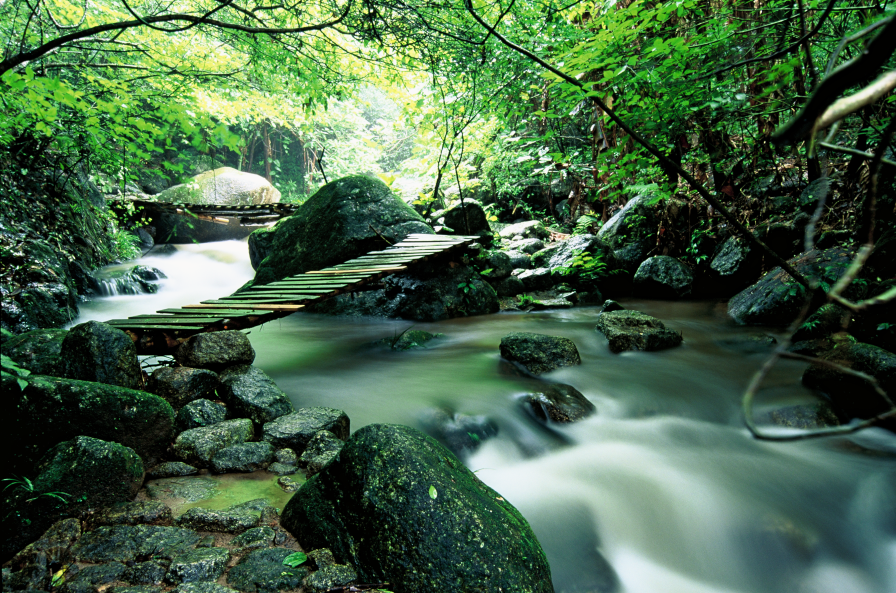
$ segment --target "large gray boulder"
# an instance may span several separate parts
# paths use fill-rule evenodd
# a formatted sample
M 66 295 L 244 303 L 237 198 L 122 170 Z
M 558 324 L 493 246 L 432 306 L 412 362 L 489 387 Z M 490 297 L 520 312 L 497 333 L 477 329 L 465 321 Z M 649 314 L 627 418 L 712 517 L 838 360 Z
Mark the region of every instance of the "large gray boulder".
M 212 470 L 217 473 L 236 472 L 253 472 L 267 467 L 272 463 L 274 456 L 274 447 L 268 442 L 251 442 L 233 445 L 218 451 L 212 458 Z
M 225 406 L 207 399 L 196 399 L 185 405 L 178 412 L 175 421 L 175 427 L 178 432 L 182 432 L 190 429 L 208 426 L 221 422 L 226 419 L 227 410 Z
M 598 237 L 611 248 L 620 267 L 634 273 L 656 244 L 656 234 L 659 220 L 651 203 L 655 200 L 649 196 L 639 196 L 632 199 L 618 212 L 605 223 L 598 232 Z
M 62 371 L 62 362 L 60 358 L 60 354 L 62 343 L 69 331 L 61 329 L 36 329 L 8 339 L 4 338 L 2 344 L 2 353 L 10 357 L 19 367 L 27 370 L 36 375 L 43 375 L 60 376 Z
M 641 263 L 633 279 L 636 292 L 640 295 L 660 299 L 676 299 L 690 294 L 694 278 L 690 268 L 675 258 L 667 256 L 654 256 Z
M 716 280 L 720 281 L 720 289 L 725 290 L 740 290 L 755 280 L 759 273 L 762 261 L 762 255 L 746 240 L 738 236 L 731 236 L 722 243 L 716 250 L 710 264 L 710 268 Z
M 205 369 L 198 369 L 186 367 L 162 367 L 153 372 L 150 378 L 148 390 L 169 402 L 176 411 L 191 402 L 200 399 L 219 399 L 218 391 L 223 387 L 215 372 Z
M 198 174 L 186 183 L 168 188 L 158 194 L 155 199 L 162 202 L 193 204 L 242 205 L 252 205 L 276 203 L 280 201 L 280 192 L 264 178 L 258 175 L 241 171 L 228 167 L 223 167 Z
M 248 417 L 257 425 L 262 425 L 286 414 L 293 412 L 294 408 L 288 397 L 274 382 L 266 373 L 256 367 L 249 365 L 238 365 L 227 369 L 219 376 L 224 387 L 222 397 L 229 409 L 232 416 Z
M 799 313 L 809 297 L 806 290 L 778 266 L 766 274 L 758 281 L 731 298 L 728 304 L 728 314 L 738 323 L 752 325 L 774 325 L 785 326 L 791 323 Z M 788 263 L 807 278 L 825 282 L 830 285 L 834 284 L 849 266 L 852 254 L 849 250 L 841 248 L 832 248 L 821 251 L 813 250 L 792 259 Z
M 361 583 L 400 583 L 404 591 L 476 591 L 480 592 L 519 591 L 546 593 L 553 592 L 549 566 L 543 551 L 529 525 L 519 512 L 433 439 L 409 427 L 393 425 L 368 425 L 355 433 L 332 463 L 302 485 L 284 509 L 280 524 L 294 535 L 305 550 L 329 547 L 338 562 L 355 566 Z
M 683 340 L 680 333 L 667 329 L 660 320 L 637 311 L 627 310 L 618 310 L 601 313 L 597 319 L 596 330 L 604 334 L 608 339 L 610 351 L 616 353 L 628 350 L 639 350 L 652 351 L 666 349 L 680 345 Z
M 16 445 L 7 452 L 6 459 L 10 472 L 28 474 L 34 463 L 49 449 L 58 443 L 82 435 L 119 443 L 135 450 L 146 463 L 152 463 L 164 454 L 173 437 L 174 409 L 160 397 L 145 392 L 97 383 L 44 376 L 28 376 L 25 390 L 19 388 L 15 377 L 4 372 L 2 376 L 2 386 L 4 397 L 0 399 L 0 427 L 5 438 Z
M 535 375 L 546 373 L 561 367 L 581 364 L 580 356 L 573 341 L 567 338 L 526 332 L 514 332 L 502 338 L 500 345 L 501 357 L 521 367 L 526 371 Z
M 351 176 L 334 181 L 321 188 L 293 215 L 283 219 L 269 229 L 254 232 L 250 237 L 250 253 L 254 241 L 270 246 L 265 249 L 266 257 L 258 263 L 254 284 L 264 284 L 289 276 L 334 265 L 387 246 L 386 240 L 395 243 L 412 233 L 434 233 L 421 216 L 401 200 L 395 197 L 387 186 L 378 179 L 362 176 Z M 273 236 L 261 238 L 265 233 Z
M 264 425 L 262 429 L 262 440 L 272 444 L 276 448 L 288 448 L 293 450 L 298 454 L 302 453 L 311 439 L 320 431 L 328 431 L 341 440 L 346 440 L 350 433 L 350 421 L 347 415 L 341 410 L 325 407 L 300 408 L 294 412 L 280 417 Z
M 143 382 L 141 369 L 136 352 L 136 346 L 129 336 L 122 331 L 100 322 L 91 321 L 74 326 L 66 335 L 61 345 L 60 354 L 63 376 L 72 379 L 102 383 L 133 389 L 141 389 Z
M 550 235 L 550 231 L 546 228 L 542 222 L 533 220 L 512 224 L 505 227 L 499 232 L 500 237 L 508 239 L 518 238 L 523 239 L 533 238 L 538 239 L 547 239 Z
M 440 220 L 447 227 L 451 229 L 451 234 L 458 235 L 467 235 L 490 234 L 491 230 L 486 215 L 482 206 L 478 203 L 473 201 L 465 200 L 462 204 L 458 204 L 444 211 L 441 215 Z
M 255 360 L 255 352 L 246 334 L 236 330 L 202 333 L 192 336 L 179 346 L 174 355 L 175 359 L 182 365 L 186 367 L 206 369 L 214 371 L 220 371 L 230 366 L 250 364 Z
M 243 418 L 215 423 L 211 425 L 187 430 L 179 434 L 176 439 L 173 448 L 174 453 L 185 462 L 198 467 L 208 467 L 217 453 L 225 448 L 251 440 L 254 436 L 254 428 L 251 420 Z

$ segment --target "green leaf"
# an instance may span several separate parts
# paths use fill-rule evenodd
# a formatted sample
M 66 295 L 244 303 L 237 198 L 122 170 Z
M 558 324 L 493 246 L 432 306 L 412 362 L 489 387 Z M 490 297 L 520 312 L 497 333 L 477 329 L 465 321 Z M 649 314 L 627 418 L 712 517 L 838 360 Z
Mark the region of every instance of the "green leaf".
M 304 552 L 296 552 L 291 554 L 284 559 L 282 564 L 289 567 L 293 568 L 297 567 L 307 561 L 308 557 Z
M 429 488 L 429 496 L 434 500 L 436 499 L 438 495 L 437 491 L 435 487 L 431 485 Z

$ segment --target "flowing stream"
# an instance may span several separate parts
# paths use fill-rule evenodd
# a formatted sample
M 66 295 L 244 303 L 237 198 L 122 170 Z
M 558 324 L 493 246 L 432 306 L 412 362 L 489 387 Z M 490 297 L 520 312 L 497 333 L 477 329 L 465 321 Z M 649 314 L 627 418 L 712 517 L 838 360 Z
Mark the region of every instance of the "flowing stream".
M 724 303 L 627 300 L 623 305 L 654 315 L 685 336 L 684 346 L 660 353 L 610 353 L 602 335 L 594 331 L 596 308 L 483 316 L 434 323 L 298 314 L 250 330 L 257 362 L 299 406 L 323 405 L 346 410 L 354 430 L 369 423 L 388 422 L 418 426 L 423 411 L 434 406 L 447 406 L 460 413 L 489 416 L 499 427 L 499 433 L 466 459 L 467 465 L 525 515 L 547 553 L 557 593 L 601 592 L 613 578 L 603 559 L 610 563 L 623 593 L 753 592 L 758 593 L 891 593 L 896 590 L 896 435 L 876 428 L 850 437 L 786 443 L 756 441 L 743 427 L 740 414 L 741 392 L 766 355 L 740 343 L 759 329 L 737 327 L 726 317 Z M 167 275 L 157 294 L 104 297 L 83 305 L 79 322 L 124 317 L 226 295 L 252 277 L 245 241 L 180 246 L 174 255 L 144 258 L 137 263 L 158 267 Z M 498 356 L 500 338 L 513 330 L 571 337 L 579 349 L 583 365 L 553 372 L 546 379 L 574 385 L 596 405 L 598 414 L 574 424 L 544 428 L 523 411 L 517 400 L 527 386 Z M 798 382 L 804 365 L 790 361 L 777 365 L 760 393 L 756 416 L 782 406 L 811 403 L 815 397 Z M 445 334 L 418 351 L 396 352 L 370 344 L 410 327 Z

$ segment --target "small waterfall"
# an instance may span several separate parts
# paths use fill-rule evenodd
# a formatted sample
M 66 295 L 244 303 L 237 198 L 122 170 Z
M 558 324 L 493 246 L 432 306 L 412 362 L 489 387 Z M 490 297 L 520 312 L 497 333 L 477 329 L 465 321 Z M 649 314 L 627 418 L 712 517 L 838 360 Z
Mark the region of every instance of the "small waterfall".
M 156 268 L 144 265 L 138 265 L 124 268 L 120 266 L 105 269 L 95 272 L 91 277 L 93 290 L 99 296 L 111 296 L 149 294 L 155 294 L 159 288 L 157 281 L 168 277 L 164 273 Z

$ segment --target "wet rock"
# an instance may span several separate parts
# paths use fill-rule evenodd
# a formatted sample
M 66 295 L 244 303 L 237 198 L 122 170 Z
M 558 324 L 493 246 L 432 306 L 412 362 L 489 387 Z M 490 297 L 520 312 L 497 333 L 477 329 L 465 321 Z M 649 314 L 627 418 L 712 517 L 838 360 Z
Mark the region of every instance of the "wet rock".
M 285 558 L 295 552 L 285 548 L 270 548 L 253 551 L 249 554 L 230 570 L 227 576 L 227 583 L 240 591 L 251 593 L 268 593 L 299 588 L 303 578 L 308 574 L 308 569 L 304 567 L 293 568 L 282 564 Z
M 480 272 L 482 276 L 490 281 L 496 281 L 509 277 L 513 269 L 510 257 L 506 253 L 499 251 L 493 251 L 487 253 L 482 259 L 481 265 L 484 269 Z
M 512 269 L 528 269 L 533 267 L 530 255 L 521 251 L 508 250 L 504 252 L 508 257 Z M 537 267 L 543 267 L 542 265 Z
M 341 410 L 324 407 L 301 408 L 292 414 L 286 415 L 264 425 L 262 432 L 262 440 L 269 442 L 278 448 L 289 448 L 300 454 L 304 451 L 308 443 L 315 434 L 323 430 L 329 431 L 338 438 L 344 440 L 348 438 L 350 431 L 350 422 L 348 416 Z
M 769 352 L 778 342 L 774 336 L 767 334 L 750 334 L 722 340 L 719 343 L 727 348 L 748 354 L 753 353 Z
M 596 330 L 604 334 L 608 339 L 611 352 L 617 353 L 627 350 L 641 350 L 652 351 L 666 349 L 680 345 L 682 341 L 682 335 L 672 330 L 668 330 L 660 320 L 637 311 L 624 310 L 601 313 L 597 319 Z
M 787 349 L 788 352 L 812 357 L 816 357 L 833 347 L 833 345 L 829 339 L 815 339 L 813 340 L 806 340 L 792 343 Z
M 417 330 L 409 330 L 390 338 L 384 338 L 377 343 L 388 347 L 393 350 L 400 351 L 409 350 L 415 348 L 422 348 L 426 343 L 435 338 L 444 334 L 433 334 L 425 331 Z
M 298 469 L 296 465 L 287 465 L 279 462 L 275 462 L 268 466 L 267 471 L 276 475 L 281 476 L 288 476 L 297 473 Z
M 181 553 L 173 558 L 165 578 L 166 582 L 173 584 L 202 581 L 215 581 L 223 575 L 230 557 L 229 551 L 225 548 L 199 548 Z
M 784 427 L 808 430 L 839 426 L 840 422 L 830 404 L 826 402 L 820 402 L 816 404 L 790 406 L 774 410 L 769 415 L 770 420 L 775 424 Z
M 604 301 L 599 312 L 600 313 L 605 313 L 609 312 L 625 310 L 625 308 L 617 302 L 609 299 Z
M 498 425 L 483 415 L 469 415 L 456 413 L 452 410 L 444 408 L 432 408 L 424 412 L 421 417 L 421 423 L 425 432 L 437 440 L 459 457 L 470 453 L 478 449 L 482 443 L 498 433 Z
M 171 508 L 159 501 L 140 501 L 138 502 L 121 502 L 99 512 L 92 517 L 91 524 L 96 525 L 135 525 L 142 524 L 169 525 L 172 520 L 172 513 Z
M 217 482 L 209 477 L 201 476 L 194 476 L 190 477 L 180 477 L 165 479 L 147 483 L 146 488 L 147 495 L 151 498 L 160 499 L 180 499 L 186 502 L 194 502 L 212 497 L 217 491 Z
M 237 536 L 231 541 L 231 545 L 238 547 L 244 550 L 272 547 L 275 536 L 275 532 L 270 526 L 262 526 L 250 529 Z
M 261 522 L 276 518 L 276 510 L 262 498 L 247 502 L 234 505 L 225 509 L 214 510 L 197 507 L 191 508 L 177 519 L 177 524 L 183 527 L 205 531 L 240 534 L 247 530 L 258 526 Z
M 465 200 L 463 204 L 459 204 L 444 211 L 442 215 L 443 224 L 451 229 L 453 235 L 467 235 L 490 234 L 491 230 L 485 213 L 481 205 L 473 201 Z
M 216 453 L 212 459 L 211 469 L 216 473 L 239 472 L 251 472 L 266 468 L 273 461 L 274 447 L 268 442 L 251 442 L 238 444 L 227 447 Z
M 740 290 L 754 281 L 760 271 L 762 262 L 762 255 L 745 238 L 734 235 L 724 241 L 716 250 L 710 264 L 710 269 L 718 280 L 723 291 Z
M 506 297 L 515 296 L 522 293 L 526 290 L 524 283 L 516 276 L 511 276 L 498 281 L 492 282 L 491 284 L 499 297 Z
M 166 526 L 122 525 L 114 526 L 102 526 L 84 535 L 73 548 L 72 553 L 78 562 L 91 562 L 95 563 L 115 561 L 120 562 L 132 561 L 139 557 L 150 557 L 170 560 L 176 555 L 196 545 L 201 537 L 192 530 Z
M 173 593 L 235 593 L 234 589 L 211 582 L 194 582 L 192 583 L 184 583 L 173 589 Z
M 254 436 L 254 429 L 251 420 L 244 418 L 220 422 L 213 425 L 184 431 L 178 435 L 173 448 L 175 455 L 192 465 L 200 467 L 207 467 L 216 453 L 224 448 L 251 440 Z
M 163 593 L 164 589 L 162 586 L 142 585 L 136 586 L 125 586 L 113 587 L 107 591 L 111 593 Z
M 339 560 L 353 564 L 361 582 L 395 582 L 407 591 L 529 591 L 533 593 L 552 591 L 550 572 L 544 553 L 527 523 L 517 510 L 463 466 L 450 452 L 434 440 L 409 427 L 393 425 L 368 425 L 354 433 L 336 460 L 323 472 L 307 480 L 286 506 L 280 523 L 296 537 L 303 549 L 330 548 Z
M 357 573 L 351 566 L 335 564 L 329 566 L 323 567 L 309 575 L 303 580 L 303 585 L 307 591 L 315 593 L 324 593 L 338 587 L 343 587 L 357 580 Z
M 63 593 L 97 593 L 101 586 L 117 581 L 123 575 L 127 568 L 125 565 L 118 562 L 112 562 L 110 563 L 83 567 L 71 578 L 67 580 L 59 590 Z
M 581 364 L 581 360 L 574 342 L 567 338 L 524 332 L 514 332 L 502 338 L 500 346 L 501 356 L 530 373 L 537 375 L 552 371 L 561 367 Z
M 546 268 L 537 268 L 526 270 L 514 276 L 522 282 L 526 291 L 531 291 L 544 290 L 550 288 L 555 282 L 550 269 Z
M 182 462 L 164 462 L 157 465 L 147 472 L 147 479 L 154 479 L 195 475 L 198 471 L 197 468 Z
M 799 313 L 808 298 L 805 290 L 780 268 L 775 268 L 762 277 L 759 281 L 731 298 L 728 305 L 728 314 L 739 323 L 755 325 L 788 325 Z M 834 248 L 822 251 L 814 250 L 788 261 L 807 278 L 826 282 L 832 286 L 845 271 L 851 260 L 851 252 L 841 248 Z
M 60 327 L 68 323 L 78 315 L 76 284 L 70 273 L 70 267 L 62 252 L 45 242 L 27 240 L 22 249 L 25 259 L 31 264 L 21 271 L 25 274 L 22 289 L 12 290 L 9 285 L 0 285 L 0 323 L 5 328 L 19 334 L 42 328 Z
M 148 391 L 160 396 L 170 403 L 175 410 L 179 410 L 189 403 L 199 399 L 220 399 L 217 393 L 222 387 L 217 374 L 209 370 L 184 367 L 163 367 L 153 372 L 150 379 Z
M 174 412 L 168 403 L 156 396 L 144 392 L 104 384 L 43 376 L 29 376 L 27 386 L 21 391 L 13 376 L 4 372 L 2 376 L 2 389 L 5 396 L 0 401 L 0 427 L 8 441 L 17 443 L 15 449 L 8 451 L 6 456 L 7 472 L 27 474 L 32 471 L 34 463 L 51 447 L 60 442 L 82 435 L 120 443 L 135 450 L 146 463 L 152 463 L 164 453 L 170 443 L 173 432 Z
M 536 418 L 543 422 L 571 423 L 595 413 L 595 406 L 580 392 L 572 386 L 563 384 L 545 384 L 541 389 L 527 394 L 520 400 L 531 411 Z
M 334 265 L 384 247 L 383 238 L 394 244 L 412 233 L 434 233 L 421 216 L 401 200 L 395 197 L 387 186 L 378 179 L 362 176 L 351 176 L 334 181 L 322 187 L 293 215 L 282 219 L 268 231 L 257 231 L 250 235 L 250 247 L 258 235 L 269 234 L 267 255 L 258 265 L 254 284 L 265 284 L 289 276 Z
M 517 237 L 524 239 L 528 238 L 545 239 L 549 238 L 550 233 L 546 227 L 539 221 L 527 221 L 509 225 L 503 228 L 499 233 L 500 237 L 510 239 Z
M 274 457 L 277 462 L 287 466 L 297 466 L 298 462 L 298 458 L 296 454 L 292 449 L 286 448 L 276 449 L 274 453 Z
M 227 413 L 227 409 L 224 405 L 205 399 L 196 399 L 183 406 L 177 414 L 175 421 L 175 427 L 178 433 L 195 428 L 209 426 L 216 424 L 225 420 Z
M 298 490 L 301 485 L 291 478 L 284 476 L 279 478 L 277 482 L 278 484 L 284 492 L 290 493 L 294 492 Z
M 17 569 L 8 581 L 6 573 L 8 569 L 4 569 L 3 590 L 37 589 L 48 590 L 51 576 L 51 566 L 60 566 L 70 564 L 73 559 L 71 547 L 81 535 L 81 525 L 79 519 L 69 518 L 54 523 L 41 537 L 18 552 L 7 565 Z M 8 557 L 12 549 L 4 548 L 4 557 Z
M 792 342 L 798 342 L 808 340 L 822 339 L 834 333 L 842 331 L 844 326 L 844 321 L 849 321 L 852 317 L 846 309 L 834 303 L 827 303 L 810 315 L 791 337 Z
M 135 585 L 157 585 L 163 582 L 169 566 L 169 562 L 154 560 L 136 563 L 128 568 L 126 572 L 122 575 L 122 580 Z
M 235 365 L 249 365 L 255 360 L 255 353 L 247 336 L 243 332 L 235 330 L 229 330 L 196 334 L 179 346 L 175 353 L 174 357 L 182 366 L 200 369 L 206 369 L 218 372 Z
M 328 566 L 332 566 L 336 564 L 332 551 L 327 548 L 320 548 L 322 549 L 313 550 L 307 553 L 308 558 L 313 562 L 315 568 L 323 568 Z
M 811 365 L 803 374 L 802 381 L 805 386 L 819 390 L 830 398 L 836 410 L 846 418 L 870 418 L 889 410 L 890 406 L 873 388 L 869 382 L 835 368 L 816 362 Z M 819 359 L 870 375 L 876 379 L 883 391 L 892 397 L 896 394 L 896 355 L 873 345 L 861 343 L 841 343 L 832 349 L 820 355 Z M 891 421 L 886 427 L 896 427 L 896 423 Z
M 574 292 L 556 295 L 549 294 L 545 296 L 534 295 L 534 299 L 531 303 L 533 309 L 535 310 L 572 308 L 574 304 L 573 302 L 567 299 L 575 294 Z
M 250 418 L 256 425 L 261 425 L 272 421 L 277 418 L 290 413 L 295 409 L 286 394 L 282 391 L 266 373 L 256 367 L 249 365 L 237 365 L 229 368 L 220 374 L 220 378 L 225 387 L 222 396 L 232 415 Z
M 523 239 L 510 242 L 508 246 L 510 250 L 523 252 L 531 255 L 544 249 L 544 242 L 536 238 L 531 238 L 527 239 Z
M 605 243 L 612 249 L 619 266 L 631 272 L 635 272 L 639 266 L 647 257 L 656 244 L 656 232 L 659 221 L 652 204 L 653 198 L 649 196 L 639 196 L 632 199 L 618 212 L 605 223 L 598 232 L 597 237 Z
M 27 370 L 36 375 L 60 376 L 62 372 L 62 363 L 60 359 L 61 345 L 69 330 L 57 329 L 36 329 L 17 336 L 4 337 L 2 341 L 2 353 L 10 357 L 18 366 Z
M 667 256 L 654 256 L 641 263 L 634 277 L 634 286 L 637 293 L 642 295 L 660 299 L 676 299 L 690 294 L 694 278 L 691 270 L 677 259 Z
M 100 322 L 90 321 L 71 328 L 61 344 L 62 375 L 71 379 L 94 382 L 134 389 L 140 389 L 143 383 L 142 374 L 134 342 L 122 331 Z
M 301 463 L 305 466 L 307 474 L 309 477 L 323 470 L 338 454 L 345 443 L 328 430 L 321 430 L 314 434 L 309 440 L 305 449 L 300 458 Z

